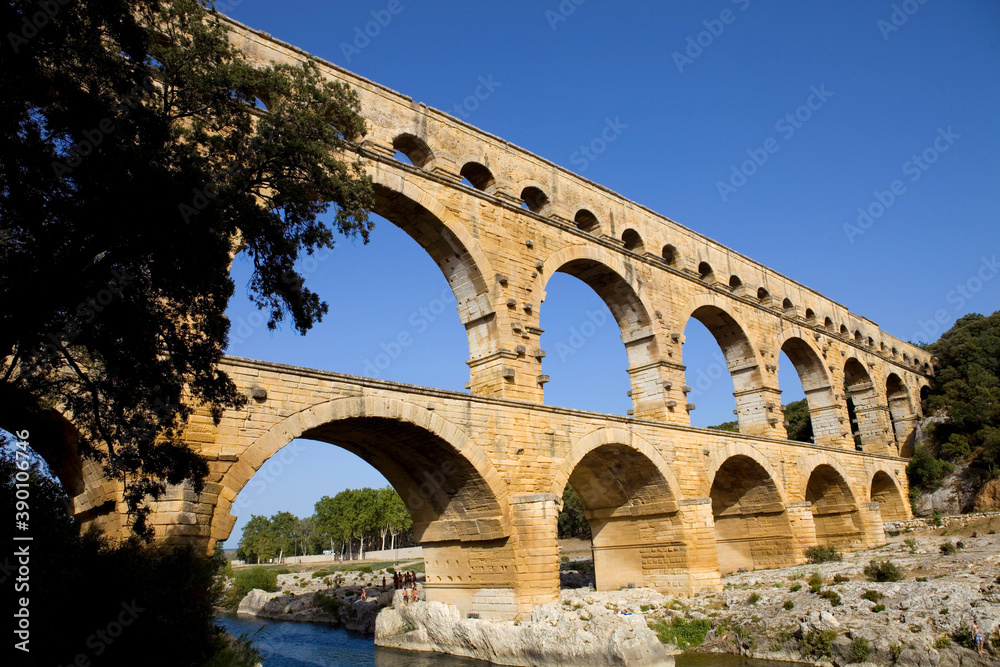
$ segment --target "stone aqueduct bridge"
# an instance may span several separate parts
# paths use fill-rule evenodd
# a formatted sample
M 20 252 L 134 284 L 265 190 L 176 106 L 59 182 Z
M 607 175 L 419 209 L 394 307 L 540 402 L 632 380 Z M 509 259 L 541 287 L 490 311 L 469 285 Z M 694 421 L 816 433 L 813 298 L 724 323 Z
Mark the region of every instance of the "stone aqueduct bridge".
M 567 481 L 579 492 L 592 525 L 598 587 L 612 590 L 631 582 L 681 594 L 720 587 L 720 572 L 801 563 L 804 549 L 819 543 L 854 549 L 882 543 L 882 521 L 909 517 L 904 459 L 911 445 L 922 392 L 932 372 L 928 356 L 832 300 L 656 213 L 487 133 L 332 65 L 319 63 L 324 74 L 357 90 L 369 131 L 360 149 L 376 187 L 377 212 L 403 229 L 433 257 L 453 289 L 469 341 L 470 395 L 232 358 L 224 365 L 242 390 L 254 398 L 244 410 L 228 412 L 216 427 L 206 415 L 194 419 L 185 438 L 209 460 L 212 473 L 202 495 L 177 487 L 154 510 L 159 535 L 209 548 L 229 536 L 236 519 L 229 513 L 238 494 L 266 460 L 298 437 L 331 442 L 355 453 L 380 470 L 400 493 L 413 516 L 415 538 L 425 546 L 428 595 L 484 617 L 511 618 L 559 595 L 556 518 Z M 597 291 L 617 321 L 627 354 L 633 408 L 627 418 L 544 406 L 544 338 L 538 324 L 548 281 L 557 271 L 573 275 Z M 682 333 L 692 317 L 714 334 L 732 376 L 739 435 L 690 427 Z M 782 350 L 795 367 L 806 392 L 816 444 L 787 441 L 776 368 Z M 74 501 L 81 517 L 115 530 L 120 493 L 86 467 L 88 486 Z M 260 62 L 299 62 L 309 55 L 235 23 L 232 40 Z

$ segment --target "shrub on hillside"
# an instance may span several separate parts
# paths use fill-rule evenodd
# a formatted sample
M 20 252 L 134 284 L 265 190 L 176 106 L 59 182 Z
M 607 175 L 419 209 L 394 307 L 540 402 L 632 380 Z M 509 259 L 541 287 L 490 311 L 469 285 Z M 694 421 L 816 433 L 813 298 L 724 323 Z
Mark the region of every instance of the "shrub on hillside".
M 699 645 L 704 642 L 706 636 L 711 627 L 710 621 L 703 619 L 692 619 L 678 616 L 668 620 L 664 619 L 648 626 L 657 634 L 660 641 L 665 644 L 672 643 L 682 650 Z
M 848 650 L 848 653 L 851 659 L 851 662 L 861 663 L 866 661 L 872 651 L 872 647 L 867 639 L 862 637 L 857 637 L 852 642 Z
M 843 561 L 843 556 L 837 550 L 835 546 L 831 545 L 817 545 L 819 546 L 810 547 L 805 550 L 805 555 L 810 563 L 818 563 L 839 561 Z
M 814 631 L 809 631 L 803 636 L 802 643 L 803 652 L 807 654 L 819 657 L 832 655 L 832 642 L 837 638 L 837 633 L 832 630 L 827 630 L 818 633 Z
M 881 561 L 877 560 L 872 560 L 864 569 L 864 574 L 869 580 L 877 582 L 894 582 L 902 580 L 904 576 L 902 568 L 888 560 Z

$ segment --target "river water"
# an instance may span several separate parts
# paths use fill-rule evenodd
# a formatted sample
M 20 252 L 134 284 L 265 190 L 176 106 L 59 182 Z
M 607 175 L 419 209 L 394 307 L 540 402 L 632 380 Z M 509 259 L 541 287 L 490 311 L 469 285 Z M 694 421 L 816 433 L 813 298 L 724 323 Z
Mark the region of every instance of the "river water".
M 441 654 L 394 650 L 375 647 L 372 638 L 318 624 L 270 621 L 262 619 L 224 615 L 217 618 L 218 623 L 237 636 L 246 634 L 252 638 L 256 647 L 264 654 L 263 667 L 485 667 L 491 663 Z M 754 660 L 733 656 L 699 655 L 683 655 L 676 658 L 676 667 L 793 667 L 795 663 Z

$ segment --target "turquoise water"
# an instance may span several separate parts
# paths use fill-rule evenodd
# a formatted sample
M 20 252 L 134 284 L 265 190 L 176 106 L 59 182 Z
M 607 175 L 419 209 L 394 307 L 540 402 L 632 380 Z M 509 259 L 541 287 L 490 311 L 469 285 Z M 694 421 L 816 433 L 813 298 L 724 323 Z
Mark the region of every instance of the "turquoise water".
M 247 617 L 219 616 L 216 621 L 234 635 L 247 634 L 254 639 L 254 644 L 264 655 L 263 667 L 485 667 L 491 663 L 439 654 L 375 648 L 372 638 L 318 624 L 271 621 Z M 794 663 L 753 660 L 734 656 L 699 655 L 681 655 L 676 660 L 677 667 L 791 667 Z
M 234 635 L 248 634 L 254 640 L 254 646 L 264 654 L 264 667 L 483 667 L 490 664 L 486 662 L 455 657 L 442 654 L 392 650 L 374 647 L 373 638 L 319 624 L 271 621 L 242 616 L 227 616 L 218 616 L 216 621 Z

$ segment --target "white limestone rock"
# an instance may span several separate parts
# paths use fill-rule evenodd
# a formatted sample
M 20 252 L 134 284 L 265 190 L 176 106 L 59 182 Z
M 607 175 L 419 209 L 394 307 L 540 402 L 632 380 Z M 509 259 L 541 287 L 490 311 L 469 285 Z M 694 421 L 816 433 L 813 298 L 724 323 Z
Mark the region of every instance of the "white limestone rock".
M 377 645 L 415 650 L 436 651 L 476 658 L 503 665 L 528 666 L 558 664 L 589 665 L 670 665 L 674 660 L 648 627 L 640 614 L 623 615 L 596 605 L 589 607 L 584 615 L 554 603 L 535 607 L 529 620 L 522 623 L 464 619 L 456 607 L 438 602 L 421 602 L 385 609 L 376 619 L 375 640 Z
M 283 595 L 281 592 L 267 592 L 260 589 L 253 589 L 242 599 L 237 610 L 237 614 L 258 615 L 268 602 Z

